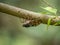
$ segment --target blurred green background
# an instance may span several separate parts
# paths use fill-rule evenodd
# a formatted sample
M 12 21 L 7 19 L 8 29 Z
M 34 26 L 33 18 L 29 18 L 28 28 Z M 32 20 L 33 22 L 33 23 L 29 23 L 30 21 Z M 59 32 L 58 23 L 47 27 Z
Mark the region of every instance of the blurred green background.
M 3 13 L 0 12 L 0 45 L 60 45 L 60 26 L 49 26 L 47 31 L 47 25 L 45 24 L 41 24 L 35 27 L 31 27 L 27 28 L 23 27 L 22 24 L 21 19 L 7 14 Z M 16 6 L 21 8 L 33 11 L 38 13 L 47 11 L 41 8 L 42 7 L 47 7 L 48 6 L 44 1 L 48 2 L 52 7 L 57 9 L 57 15 L 59 15 L 60 13 L 59 14 L 60 7 L 59 3 L 60 5 L 60 0 L 0 0 L 0 2 L 6 3 L 10 5 Z M 50 14 L 52 14 L 51 12 Z M 37 16 L 38 16 L 38 15 L 37 14 Z

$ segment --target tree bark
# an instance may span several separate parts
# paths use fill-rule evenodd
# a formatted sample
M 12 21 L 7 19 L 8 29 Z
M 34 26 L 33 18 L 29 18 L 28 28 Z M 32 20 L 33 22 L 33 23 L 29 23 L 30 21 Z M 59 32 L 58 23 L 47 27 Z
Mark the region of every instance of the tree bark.
M 16 7 L 3 3 L 0 3 L 0 12 L 9 14 L 13 16 L 14 16 L 25 19 L 30 20 L 35 20 L 39 21 L 44 24 L 47 24 L 48 21 L 51 17 L 50 25 L 54 25 L 55 24 L 57 25 L 55 26 L 60 26 L 60 23 L 56 24 L 58 22 L 59 20 L 60 22 L 60 16 L 56 16 L 58 17 L 50 15 L 45 15 L 38 13 L 30 11 Z

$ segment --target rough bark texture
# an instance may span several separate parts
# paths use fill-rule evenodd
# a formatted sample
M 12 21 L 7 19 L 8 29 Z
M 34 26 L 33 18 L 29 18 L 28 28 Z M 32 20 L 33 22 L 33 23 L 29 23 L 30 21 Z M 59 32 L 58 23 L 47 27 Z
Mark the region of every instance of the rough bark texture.
M 40 20 L 41 23 L 46 24 L 47 24 L 49 18 L 51 18 L 51 25 L 54 25 L 56 23 L 58 23 L 56 22 L 60 20 L 60 16 L 57 17 L 49 15 L 45 15 L 38 13 L 30 11 L 16 7 L 6 4 L 2 3 L 0 3 L 0 12 L 6 13 L 11 15 L 14 16 L 21 18 L 23 18 L 29 20 L 37 20 L 38 21 L 37 24 Z M 55 25 L 59 26 L 60 26 L 59 22 L 58 24 Z

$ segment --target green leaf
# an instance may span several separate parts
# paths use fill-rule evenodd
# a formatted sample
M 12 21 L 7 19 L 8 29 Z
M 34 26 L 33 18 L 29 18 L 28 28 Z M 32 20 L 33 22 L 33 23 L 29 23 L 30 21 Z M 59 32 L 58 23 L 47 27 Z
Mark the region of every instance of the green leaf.
M 47 8 L 43 8 L 53 13 L 56 13 L 57 11 L 58 10 L 51 7 L 45 7 Z
M 47 31 L 48 29 L 48 28 L 51 22 L 51 18 L 49 18 L 47 24 Z
M 57 9 L 50 7 L 40 7 L 52 13 L 56 14 L 57 10 Z

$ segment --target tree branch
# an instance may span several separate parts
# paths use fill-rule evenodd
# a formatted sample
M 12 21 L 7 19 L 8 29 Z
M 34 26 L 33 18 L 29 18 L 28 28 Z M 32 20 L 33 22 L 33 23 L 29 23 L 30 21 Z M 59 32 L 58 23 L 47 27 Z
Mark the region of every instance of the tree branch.
M 54 25 L 56 23 L 58 23 L 56 22 L 60 20 L 60 16 L 57 17 L 49 15 L 45 15 L 38 13 L 30 11 L 16 7 L 3 3 L 0 3 L 0 12 L 6 13 L 11 15 L 14 16 L 21 18 L 23 18 L 29 20 L 39 20 L 41 23 L 46 24 L 47 24 L 49 18 L 51 18 L 51 25 Z M 60 24 L 55 25 L 57 26 L 60 26 Z

